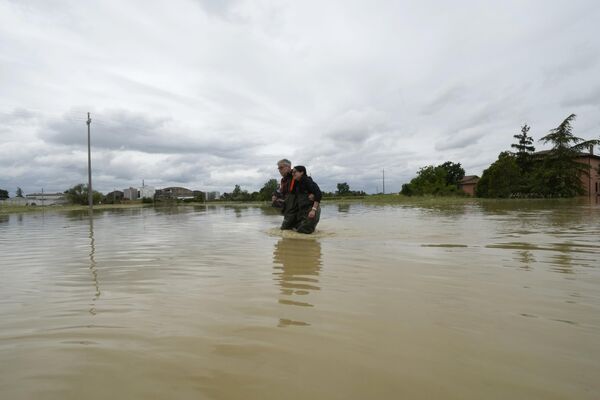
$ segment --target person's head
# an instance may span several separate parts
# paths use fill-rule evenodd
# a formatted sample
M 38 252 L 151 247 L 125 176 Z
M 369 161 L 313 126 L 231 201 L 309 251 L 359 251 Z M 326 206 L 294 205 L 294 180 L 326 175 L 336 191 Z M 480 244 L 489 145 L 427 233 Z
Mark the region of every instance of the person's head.
M 299 181 L 302 177 L 306 175 L 306 168 L 303 166 L 295 166 L 292 171 L 292 175 L 295 180 Z
M 279 172 L 281 175 L 283 177 L 287 175 L 291 172 L 292 165 L 290 161 L 287 159 L 283 159 L 279 161 L 278 160 L 277 164 Z

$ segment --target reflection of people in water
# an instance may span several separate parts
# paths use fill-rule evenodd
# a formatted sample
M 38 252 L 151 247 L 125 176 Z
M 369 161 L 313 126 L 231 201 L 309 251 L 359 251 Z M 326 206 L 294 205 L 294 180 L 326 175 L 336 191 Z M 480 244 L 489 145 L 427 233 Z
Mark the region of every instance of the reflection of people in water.
M 287 238 L 283 238 L 278 241 L 275 246 L 273 256 L 275 275 L 281 289 L 282 296 L 279 301 L 282 304 L 306 307 L 312 307 L 313 305 L 309 303 L 299 296 L 308 296 L 311 292 L 320 290 L 318 283 L 318 277 L 321 267 L 321 246 L 319 242 L 315 240 L 300 240 Z
M 349 213 L 350 208 L 350 204 L 346 204 L 340 203 L 338 205 L 338 213 Z

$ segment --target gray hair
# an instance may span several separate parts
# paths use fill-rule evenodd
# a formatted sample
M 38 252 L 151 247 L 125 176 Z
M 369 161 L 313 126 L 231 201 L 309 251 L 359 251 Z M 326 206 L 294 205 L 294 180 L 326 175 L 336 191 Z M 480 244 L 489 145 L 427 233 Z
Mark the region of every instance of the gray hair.
M 291 161 L 287 159 L 282 159 L 277 162 L 277 165 L 283 164 L 291 167 L 292 165 Z

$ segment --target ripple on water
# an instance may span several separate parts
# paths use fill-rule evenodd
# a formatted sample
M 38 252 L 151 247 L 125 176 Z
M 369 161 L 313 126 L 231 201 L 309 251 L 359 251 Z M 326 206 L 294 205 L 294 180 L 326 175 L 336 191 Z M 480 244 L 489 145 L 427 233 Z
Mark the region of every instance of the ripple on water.
M 336 233 L 332 231 L 318 230 L 320 229 L 315 230 L 312 234 L 304 234 L 300 233 L 290 230 L 282 230 L 276 227 L 267 230 L 266 232 L 269 236 L 287 238 L 293 239 L 312 240 L 316 239 L 332 237 L 336 236 Z
M 112 397 L 117 390 L 122 398 L 398 398 L 487 398 L 491 393 L 498 398 L 594 398 L 600 373 L 597 342 L 600 337 L 600 277 L 598 244 L 600 211 L 531 206 L 520 212 L 510 212 L 513 203 L 501 203 L 502 209 L 476 205 L 432 207 L 343 205 L 324 205 L 321 224 L 313 235 L 278 230 L 281 216 L 250 207 L 169 208 L 97 213 L 92 219 L 78 213 L 12 216 L 0 224 L 0 389 L 3 398 L 51 398 Z M 53 386 L 76 389 L 52 394 L 45 396 Z

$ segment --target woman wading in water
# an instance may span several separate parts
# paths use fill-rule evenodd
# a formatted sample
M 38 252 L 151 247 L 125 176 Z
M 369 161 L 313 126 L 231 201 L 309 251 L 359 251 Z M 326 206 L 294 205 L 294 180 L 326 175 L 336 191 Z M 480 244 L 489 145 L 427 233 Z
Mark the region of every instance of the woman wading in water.
M 284 218 L 281 228 L 283 230 L 293 229 L 300 233 L 308 234 L 313 233 L 320 219 L 320 208 L 319 206 L 322 196 L 319 186 L 307 175 L 305 166 L 295 166 L 292 171 L 293 178 L 290 184 L 289 194 L 285 201 L 283 210 Z M 314 200 L 309 199 L 309 195 L 313 195 Z

